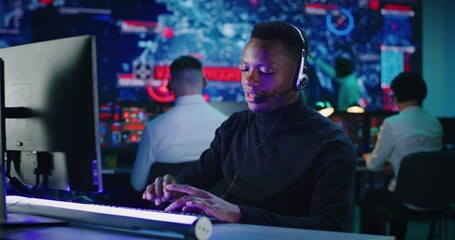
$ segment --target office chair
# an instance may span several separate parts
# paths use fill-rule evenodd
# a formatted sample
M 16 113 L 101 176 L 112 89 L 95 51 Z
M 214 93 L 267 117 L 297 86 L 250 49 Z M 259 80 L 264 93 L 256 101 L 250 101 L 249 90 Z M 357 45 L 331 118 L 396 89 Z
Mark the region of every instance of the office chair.
M 438 226 L 441 237 L 447 228 L 447 219 L 454 217 L 454 211 L 451 206 L 455 201 L 455 152 L 445 152 L 433 151 L 431 152 L 422 152 L 410 154 L 404 157 L 401 163 L 397 178 L 397 185 L 394 193 L 397 200 L 404 204 L 397 209 L 380 209 L 380 213 L 382 218 L 382 226 L 383 232 L 386 233 L 386 223 L 396 220 L 430 222 L 430 227 L 428 239 L 432 239 L 436 223 L 443 223 Z M 416 210 L 406 207 L 405 204 L 410 204 L 420 209 Z

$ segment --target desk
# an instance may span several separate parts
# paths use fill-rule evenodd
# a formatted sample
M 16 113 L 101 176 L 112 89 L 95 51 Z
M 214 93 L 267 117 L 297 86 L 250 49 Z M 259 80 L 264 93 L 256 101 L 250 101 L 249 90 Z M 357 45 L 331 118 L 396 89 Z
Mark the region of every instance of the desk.
M 356 170 L 354 186 L 355 190 L 355 203 L 358 204 L 362 198 L 363 198 L 369 193 L 378 189 L 387 189 L 390 182 L 394 175 L 391 165 L 388 162 L 382 169 L 372 170 L 367 168 L 365 160 L 361 157 L 357 157 L 357 166 Z
M 0 229 L 0 238 L 11 240 L 52 240 L 56 239 L 75 240 L 128 240 L 151 239 L 170 239 L 169 236 L 159 237 L 152 232 L 130 231 L 123 230 L 79 223 L 71 223 L 67 226 L 26 228 Z M 371 235 L 350 233 L 345 233 L 288 228 L 240 224 L 214 224 L 211 240 L 244 240 L 259 239 L 263 240 L 290 239 L 332 240 L 334 239 L 341 240 L 394 240 L 394 237 L 390 236 Z
M 142 191 L 140 192 L 135 191 L 131 186 L 129 178 L 130 178 L 130 169 L 126 167 L 125 168 L 103 169 L 104 193 L 100 195 L 108 205 L 113 205 L 130 207 L 147 208 L 151 205 L 142 200 Z M 363 198 L 369 193 L 377 189 L 386 189 L 393 176 L 393 172 L 390 166 L 385 167 L 379 170 L 370 170 L 366 168 L 365 161 L 361 156 L 357 160 L 357 169 L 355 175 L 355 181 L 354 185 L 355 191 L 355 203 L 359 204 L 360 200 Z M 219 189 L 211 192 L 220 197 L 224 191 L 223 187 L 217 186 L 213 189 Z

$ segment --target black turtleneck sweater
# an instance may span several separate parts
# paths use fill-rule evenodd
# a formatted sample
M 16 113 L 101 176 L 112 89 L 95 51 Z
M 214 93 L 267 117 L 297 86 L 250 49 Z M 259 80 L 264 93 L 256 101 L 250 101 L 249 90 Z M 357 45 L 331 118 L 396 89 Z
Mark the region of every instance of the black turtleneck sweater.
M 226 200 L 239 206 L 241 210 L 241 223 L 268 225 L 299 228 L 344 231 L 348 231 L 354 199 L 353 185 L 356 163 L 356 155 L 354 147 L 344 132 L 331 121 L 308 107 L 300 100 L 292 104 L 268 113 L 254 113 L 247 110 L 235 113 L 218 128 L 210 148 L 203 153 L 200 159 L 177 176 L 177 181 L 207 190 L 214 183 L 223 180 L 227 186 L 232 185 L 226 196 Z M 237 178 L 233 181 L 236 174 Z

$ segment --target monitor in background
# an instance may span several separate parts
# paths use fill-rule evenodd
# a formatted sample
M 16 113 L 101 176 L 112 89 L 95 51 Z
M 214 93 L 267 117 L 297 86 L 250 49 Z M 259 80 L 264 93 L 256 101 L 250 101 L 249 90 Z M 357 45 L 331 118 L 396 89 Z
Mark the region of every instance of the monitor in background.
M 10 179 L 11 183 L 19 182 L 31 187 L 90 192 L 98 192 L 102 190 L 101 163 L 99 140 L 99 127 L 95 37 L 86 35 L 42 42 L 0 49 L 0 57 L 4 62 L 4 96 L 5 107 L 2 112 L 2 116 L 5 120 L 5 137 L 2 141 L 6 146 L 7 158 L 5 162 L 6 174 Z
M 420 66 L 411 63 L 421 61 L 421 28 L 422 4 L 420 0 L 354 1 L 349 0 L 331 1 L 276 1 L 272 3 L 257 1 L 253 4 L 248 1 L 240 1 L 234 8 L 232 4 L 207 4 L 203 1 L 197 1 L 192 4 L 179 4 L 174 1 L 140 0 L 130 2 L 73 0 L 62 1 L 23 1 L 22 5 L 5 4 L 0 1 L 0 16 L 14 16 L 14 24 L 0 26 L 0 30 L 12 33 L 0 43 L 9 46 L 41 40 L 78 34 L 91 34 L 97 36 L 98 50 L 99 97 L 102 103 L 109 102 L 121 112 L 124 106 L 146 108 L 146 112 L 161 113 L 160 107 L 166 107 L 175 99 L 166 87 L 170 76 L 168 67 L 174 59 L 182 55 L 190 54 L 201 59 L 208 82 L 203 95 L 213 105 L 228 115 L 235 109 L 246 105 L 240 81 L 239 58 L 254 23 L 275 19 L 279 14 L 309 34 L 311 54 L 332 65 L 337 56 L 344 55 L 352 60 L 359 81 L 364 87 L 362 103 L 366 104 L 366 111 L 386 111 L 395 109 L 391 95 L 389 83 L 396 74 L 404 70 L 420 71 Z M 132 129 L 130 124 L 125 129 L 122 120 L 105 120 L 101 117 L 102 150 L 122 151 L 126 146 L 130 152 L 136 148 L 140 133 L 137 128 Z M 312 105 L 318 101 L 335 102 L 339 86 L 337 82 L 308 61 L 309 76 L 311 80 L 304 90 L 307 104 Z M 231 15 L 249 17 L 232 19 Z M 264 10 L 260 15 L 256 14 L 258 9 Z M 205 16 L 206 21 L 200 21 L 200 16 Z M 224 46 L 223 51 L 216 51 L 220 46 Z M 129 158 L 130 165 L 134 158 Z M 136 16 L 133 21 L 130 16 Z
M 392 115 L 398 113 L 396 112 L 369 112 L 367 113 L 368 117 L 368 128 L 366 131 L 366 138 L 368 138 L 368 145 L 366 153 L 367 152 L 372 152 L 376 144 L 377 139 L 380 128 L 385 118 Z
M 163 113 L 169 110 L 173 107 L 173 103 L 154 103 L 116 102 L 100 102 L 100 139 L 103 157 L 103 163 L 110 162 L 104 158 L 109 158 L 110 154 L 121 151 L 128 151 L 128 165 L 132 164 L 133 155 L 137 150 L 138 145 L 141 139 L 143 131 L 147 123 Z M 248 109 L 246 102 L 209 102 L 210 105 L 228 116 L 235 112 Z M 106 164 L 105 166 L 110 167 Z
M 369 153 L 374 149 L 381 124 L 386 117 L 396 114 L 396 112 L 375 112 L 355 113 L 351 113 L 336 111 L 329 118 L 337 124 L 340 128 L 344 130 L 350 139 L 353 143 L 357 151 L 359 157 L 364 153 Z
M 240 82 L 239 59 L 254 23 L 275 19 L 279 16 L 304 30 L 308 34 L 311 54 L 331 65 L 338 56 L 349 57 L 354 66 L 357 77 L 364 87 L 364 102 L 367 106 L 367 111 L 387 111 L 393 108 L 393 102 L 389 96 L 389 85 L 394 76 L 404 70 L 420 71 L 422 46 L 422 0 L 389 0 L 289 1 L 236 1 L 236 5 L 225 1 L 215 1 L 220 4 L 208 4 L 204 1 L 192 1 L 190 5 L 179 1 L 147 0 L 121 1 L 114 0 L 98 1 L 73 0 L 69 1 L 23 1 L 19 4 L 9 4 L 5 1 L 0 1 L 0 16 L 5 16 L 0 24 L 0 34 L 9 32 L 0 44 L 10 45 L 78 34 L 92 34 L 97 36 L 99 69 L 99 97 L 103 102 L 169 103 L 174 99 L 166 87 L 169 79 L 169 66 L 174 59 L 182 55 L 191 54 L 201 59 L 208 83 L 204 91 L 210 102 L 245 102 Z M 309 103 L 328 101 L 334 103 L 339 86 L 335 80 L 308 61 L 311 81 L 305 89 Z
M 136 103 L 100 102 L 100 133 L 102 152 L 105 153 L 110 152 L 117 149 L 130 150 L 136 151 L 137 146 L 141 139 L 144 128 L 149 121 L 170 109 L 173 105 L 170 103 L 164 104 L 144 103 L 140 104 Z
M 366 114 L 361 114 L 342 112 L 336 111 L 338 112 L 333 113 L 329 118 L 343 130 L 344 130 L 354 145 L 356 149 L 358 156 L 367 151 L 368 143 L 365 137 L 366 125 Z
M 381 125 L 384 119 L 378 116 L 372 116 L 369 120 L 369 128 L 368 132 L 369 140 L 369 144 L 368 148 L 369 152 L 373 151 L 374 147 L 375 147 L 379 131 Z

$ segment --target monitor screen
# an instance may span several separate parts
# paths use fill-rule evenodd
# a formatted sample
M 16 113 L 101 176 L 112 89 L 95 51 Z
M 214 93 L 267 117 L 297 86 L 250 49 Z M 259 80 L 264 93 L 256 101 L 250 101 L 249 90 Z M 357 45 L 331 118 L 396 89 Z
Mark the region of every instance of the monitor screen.
M 0 0 L 0 47 L 90 33 L 97 37 L 99 98 L 103 103 L 109 102 L 123 110 L 122 105 L 141 107 L 147 104 L 153 113 L 164 112 L 159 109 L 165 107 L 176 98 L 168 90 L 169 66 L 174 59 L 186 53 L 201 58 L 208 83 L 203 93 L 206 100 L 218 106 L 221 111 L 231 113 L 231 109 L 244 108 L 245 103 L 240 81 L 239 65 L 241 54 L 254 24 L 269 20 L 285 20 L 303 29 L 308 37 L 310 54 L 329 65 L 334 65 L 336 58 L 342 55 L 351 61 L 361 92 L 360 103 L 369 111 L 396 111 L 389 83 L 401 71 L 420 71 L 422 46 L 422 0 L 349 0 L 329 1 L 323 0 L 245 1 L 235 0 L 231 1 L 217 0 L 210 1 L 144 0 L 119 1 L 115 0 L 97 1 L 76 0 L 42 1 L 16 0 L 14 5 Z M 313 107 L 317 101 L 328 101 L 336 107 L 340 83 L 308 58 L 307 65 L 310 81 L 303 91 L 306 103 Z M 101 129 L 104 133 L 103 148 L 134 147 L 141 131 L 134 133 L 127 129 L 125 134 L 122 120 L 112 122 L 101 120 Z M 123 139 L 122 136 L 132 136 L 132 139 Z
M 381 126 L 385 118 L 386 118 L 392 115 L 397 114 L 397 112 L 369 112 L 368 114 L 367 112 L 368 118 L 368 128 L 366 134 L 367 139 L 368 137 L 368 146 L 367 151 L 369 152 L 373 151 L 374 147 L 375 147 L 380 129 Z
M 7 161 L 8 170 L 25 184 L 67 190 L 90 191 L 102 191 L 100 146 L 99 148 L 99 123 L 95 37 L 88 35 L 35 43 L 0 49 L 0 57 L 4 63 L 4 70 L 5 112 L 1 114 L 5 117 Z M 21 107 L 29 111 L 20 117 L 11 110 Z
M 0 37 L 0 46 L 37 41 L 80 34 L 96 35 L 98 40 L 100 100 L 104 101 L 123 102 L 171 102 L 174 98 L 166 89 L 171 61 L 183 54 L 189 54 L 199 57 L 203 63 L 206 76 L 209 81 L 204 93 L 210 102 L 243 102 L 244 98 L 240 84 L 239 60 L 244 46 L 248 40 L 250 31 L 255 23 L 270 20 L 284 20 L 302 28 L 308 37 L 310 54 L 331 65 L 339 55 L 351 59 L 359 83 L 362 88 L 362 100 L 370 112 L 393 109 L 393 102 L 388 98 L 390 81 L 399 71 L 409 70 L 420 71 L 422 46 L 422 0 L 351 0 L 329 1 L 324 0 L 246 1 L 231 1 L 215 0 L 211 1 L 143 0 L 118 1 L 114 0 L 100 1 L 75 0 L 69 1 L 32 1 L 18 0 L 10 4 L 6 1 L 0 1 Z M 310 82 L 305 90 L 309 103 L 324 100 L 334 104 L 337 96 L 338 82 L 308 60 Z
M 100 102 L 100 141 L 102 149 L 106 152 L 116 149 L 129 149 L 135 151 L 137 146 L 141 139 L 142 133 L 147 123 L 159 115 L 165 112 L 171 108 L 173 104 L 162 104 L 160 105 L 150 104 L 126 103 Z
M 368 148 L 368 142 L 365 135 L 366 127 L 367 116 L 364 114 L 357 114 L 344 112 L 340 112 L 336 111 L 329 118 L 343 130 L 347 135 L 355 146 L 357 154 L 360 156 L 363 153 L 367 152 Z
M 377 139 L 380 128 L 385 118 L 397 113 L 398 112 L 376 112 L 354 113 L 350 113 L 344 112 L 336 111 L 328 117 L 344 131 L 353 143 L 357 151 L 358 156 L 361 156 L 361 154 L 370 152 L 374 149 Z
M 372 116 L 369 120 L 369 130 L 368 128 L 369 143 L 368 150 L 371 151 L 373 150 L 376 144 L 380 128 L 384 119 L 384 117 L 378 116 Z

